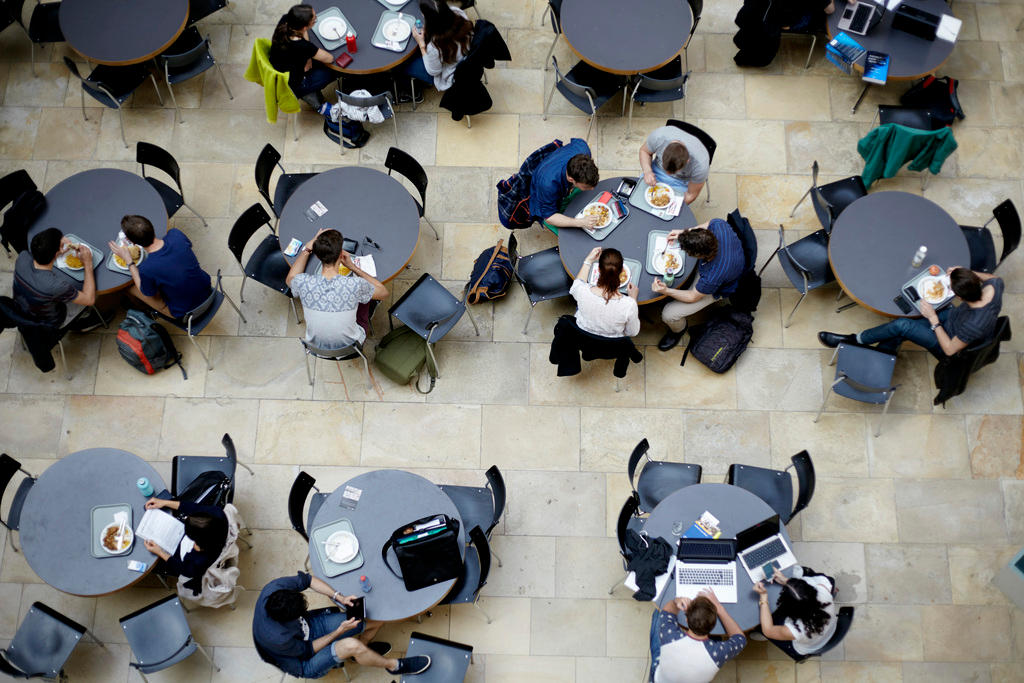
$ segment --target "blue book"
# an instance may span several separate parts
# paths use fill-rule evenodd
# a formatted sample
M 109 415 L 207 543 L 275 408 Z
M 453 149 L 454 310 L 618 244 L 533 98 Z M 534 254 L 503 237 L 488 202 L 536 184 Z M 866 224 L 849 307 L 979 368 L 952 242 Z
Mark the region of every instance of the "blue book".
M 826 46 L 826 57 L 844 72 L 849 74 L 852 70 L 852 65 L 858 61 L 866 52 L 862 46 L 845 33 L 839 32 Z
M 866 56 L 864 69 L 863 80 L 867 82 L 881 85 L 885 85 L 890 61 L 890 55 L 883 53 L 872 51 L 868 51 Z

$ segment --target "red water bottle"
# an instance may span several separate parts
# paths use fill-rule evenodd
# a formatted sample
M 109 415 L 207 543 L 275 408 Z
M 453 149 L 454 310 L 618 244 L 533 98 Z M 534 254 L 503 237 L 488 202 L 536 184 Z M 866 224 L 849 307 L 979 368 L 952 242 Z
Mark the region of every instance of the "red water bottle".
M 353 32 L 349 32 L 346 36 L 346 44 L 348 52 L 353 54 L 357 52 L 357 47 L 356 38 Z

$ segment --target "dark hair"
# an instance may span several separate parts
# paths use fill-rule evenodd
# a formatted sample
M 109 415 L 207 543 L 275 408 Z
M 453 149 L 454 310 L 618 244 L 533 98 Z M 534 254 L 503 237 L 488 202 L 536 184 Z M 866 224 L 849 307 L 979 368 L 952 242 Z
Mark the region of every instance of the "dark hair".
M 982 297 L 982 290 L 983 284 L 980 278 L 972 271 L 967 268 L 959 267 L 950 272 L 951 287 L 954 293 L 966 302 L 978 302 Z
M 697 596 L 691 601 L 689 606 L 686 611 L 687 629 L 698 636 L 704 636 L 709 634 L 717 622 L 717 610 L 711 600 L 703 596 Z
M 685 167 L 690 158 L 689 152 L 683 143 L 679 142 L 671 142 L 666 146 L 661 155 L 662 166 L 667 173 L 672 174 Z
M 709 261 L 713 260 L 717 256 L 718 246 L 718 241 L 714 234 L 707 228 L 693 228 L 683 232 L 679 238 L 680 245 L 686 254 L 698 259 Z
M 611 248 L 602 250 L 599 260 L 599 275 L 597 286 L 603 290 L 602 294 L 607 302 L 617 293 L 620 286 L 620 274 L 623 269 L 623 259 L 621 253 L 617 249 Z
M 340 257 L 343 246 L 343 236 L 337 229 L 329 229 L 320 234 L 315 240 L 312 247 L 314 255 L 325 265 L 332 265 L 336 263 Z
M 153 225 L 147 218 L 137 215 L 125 215 L 121 221 L 121 229 L 132 243 L 144 248 L 151 246 L 155 238 L 155 234 Z
M 419 4 L 423 17 L 424 39 L 426 43 L 433 43 L 440 53 L 442 63 L 451 64 L 455 62 L 460 47 L 464 56 L 470 51 L 474 24 L 467 19 L 455 13 L 445 0 L 438 2 L 431 0 L 421 0 Z
M 51 263 L 57 255 L 60 249 L 63 234 L 57 227 L 51 227 L 35 235 L 30 242 L 30 252 L 35 262 L 44 265 Z
M 185 523 L 186 535 L 194 541 L 204 552 L 212 554 L 219 555 L 225 544 L 227 538 L 228 528 L 224 520 L 205 514 L 196 514 L 187 516 Z
M 817 598 L 817 590 L 803 579 L 797 578 L 791 578 L 784 584 L 777 603 L 777 615 L 781 618 L 788 618 L 800 623 L 803 630 L 810 636 L 822 633 L 830 618 L 829 614 L 824 610 L 828 603 L 820 603 Z
M 596 165 L 590 155 L 581 153 L 572 157 L 567 164 L 566 169 L 567 175 L 575 181 L 580 184 L 592 187 L 596 185 L 599 181 L 599 173 Z
M 286 589 L 280 589 L 268 596 L 265 606 L 268 616 L 281 623 L 285 623 L 295 620 L 304 614 L 307 609 L 307 601 L 302 592 Z
M 299 37 L 313 19 L 313 6 L 306 4 L 299 4 L 291 7 L 280 19 L 272 35 L 272 45 L 281 45 L 295 37 Z

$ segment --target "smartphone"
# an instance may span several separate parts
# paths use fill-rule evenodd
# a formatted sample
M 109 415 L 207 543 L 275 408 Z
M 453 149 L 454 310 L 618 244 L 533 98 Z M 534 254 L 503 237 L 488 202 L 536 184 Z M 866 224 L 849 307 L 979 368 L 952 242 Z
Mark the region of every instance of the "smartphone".
M 775 570 L 781 566 L 777 562 L 773 560 L 763 565 L 762 568 L 766 581 L 771 581 L 773 577 Z
M 358 597 L 353 600 L 352 605 L 346 608 L 346 619 L 355 619 L 361 621 L 365 619 L 365 614 L 364 597 Z

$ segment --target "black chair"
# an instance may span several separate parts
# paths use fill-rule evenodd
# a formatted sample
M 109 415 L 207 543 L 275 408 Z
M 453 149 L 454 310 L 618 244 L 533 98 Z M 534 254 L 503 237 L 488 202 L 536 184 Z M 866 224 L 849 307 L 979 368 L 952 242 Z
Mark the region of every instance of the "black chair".
M 880 126 L 892 123 L 922 130 L 938 130 L 946 125 L 933 115 L 929 109 L 925 109 L 898 105 L 887 105 L 879 104 L 876 115 Z
M 52 354 L 52 349 L 57 346 L 66 379 L 70 381 L 72 377 L 66 358 L 62 340 L 69 327 L 57 327 L 40 323 L 28 317 L 17 303 L 10 297 L 0 296 L 0 330 L 11 328 L 16 329 L 23 348 L 31 354 L 35 365 L 43 372 L 49 372 L 56 367 Z
M 317 513 L 329 494 L 321 493 L 315 485 L 315 478 L 301 470 L 296 477 L 290 489 L 288 500 L 288 513 L 292 528 L 308 541 L 308 532 Z M 309 498 L 309 506 L 307 514 L 303 514 L 307 498 Z M 310 497 L 310 491 L 317 491 Z
M 701 129 L 694 125 L 687 122 L 674 119 L 670 119 L 666 121 L 666 126 L 674 126 L 695 137 L 703 144 L 708 153 L 709 161 L 709 168 L 713 160 L 717 144 L 711 136 Z M 706 198 L 706 203 L 710 203 L 710 176 L 705 184 Z
M 179 164 L 171 154 L 162 148 L 154 144 L 138 140 L 136 147 L 136 161 L 141 165 L 142 175 L 153 188 L 158 192 L 162 199 L 169 218 L 174 216 L 182 206 L 187 208 L 202 221 L 204 226 L 208 226 L 206 219 L 184 201 Z M 147 165 L 162 171 L 174 181 L 176 189 L 157 179 L 146 175 L 146 169 Z
M 20 483 L 9 506 L 6 520 L 0 519 L 0 523 L 9 530 L 7 537 L 12 550 L 16 552 L 21 552 L 15 545 L 13 539 L 13 532 L 20 531 L 20 517 L 28 494 L 37 479 L 22 468 L 19 462 L 4 452 L 0 457 L 0 503 L 15 474 L 20 471 L 26 476 Z
M 994 334 L 988 339 L 977 342 L 951 357 L 942 356 L 935 368 L 933 375 L 936 387 L 939 391 L 933 401 L 933 405 L 944 404 L 949 399 L 962 393 L 966 388 L 970 375 L 987 365 L 995 362 L 999 357 L 1001 342 L 1010 340 L 1012 336 L 1008 316 L 1000 316 L 997 320 Z
M 691 40 L 696 31 L 702 15 L 703 4 L 703 0 L 688 0 L 692 15 L 693 21 L 689 34 L 683 48 L 683 56 L 686 61 L 685 72 L 689 74 L 688 63 L 688 47 Z
M 487 485 L 483 487 L 440 485 L 441 490 L 450 498 L 455 505 L 465 528 L 481 527 L 489 540 L 493 530 L 500 520 L 505 508 L 506 500 L 506 487 L 502 476 L 497 466 L 493 464 L 486 472 Z M 498 565 L 501 566 L 501 559 L 491 552 L 498 560 Z
M 5 212 L 2 225 L 0 225 L 0 241 L 9 254 L 12 248 L 15 252 L 20 253 L 28 249 L 28 232 L 37 219 L 45 208 L 45 202 L 38 202 L 40 196 L 38 191 L 29 190 L 13 201 L 9 209 Z
M 589 136 L 593 128 L 598 110 L 612 98 L 626 83 L 625 78 L 603 72 L 581 61 L 571 68 L 569 72 L 563 75 L 558 66 L 556 58 L 552 54 L 551 62 L 555 72 L 555 79 L 545 105 L 542 119 L 546 120 L 550 103 L 556 89 L 575 107 L 589 116 L 590 121 L 585 139 L 589 140 Z M 623 110 L 625 105 L 625 100 L 623 100 Z
M 37 189 L 36 185 L 26 170 L 22 169 L 18 169 L 0 178 L 0 211 L 19 198 L 26 192 Z
M 779 230 L 779 244 L 763 265 L 758 274 L 761 274 L 776 254 L 787 277 L 801 295 L 785 322 L 784 327 L 789 328 L 793 315 L 806 296 L 808 292 L 835 280 L 828 257 L 828 246 L 829 236 L 823 228 L 788 245 L 785 243 L 784 228 L 780 223 Z
M 813 18 L 811 22 L 801 29 L 785 28 L 781 28 L 781 34 L 786 35 L 793 35 L 810 36 L 812 39 L 805 62 L 805 69 L 809 68 L 818 37 L 820 35 L 826 36 L 827 32 L 826 27 L 825 16 L 822 12 L 819 16 Z
M 173 91 L 173 85 L 193 78 L 215 66 L 229 97 L 234 100 L 229 85 L 219 65 L 212 55 L 209 37 L 203 38 L 195 27 L 189 27 L 168 50 L 155 58 L 156 65 L 164 74 L 166 84 L 174 104 L 178 121 L 184 124 L 184 118 Z
M 547 0 L 547 5 L 541 18 L 542 26 L 546 15 L 549 19 L 551 27 L 555 35 L 550 47 L 544 59 L 544 71 L 548 71 L 551 57 L 558 41 L 562 34 L 560 26 L 560 13 L 562 0 Z
M 467 547 L 462 574 L 440 604 L 472 604 L 484 614 L 488 624 L 492 623 L 492 619 L 487 614 L 478 604 L 479 595 L 487 580 L 491 564 L 491 553 L 487 537 L 479 526 L 474 526 L 469 533 L 470 542 Z
M 201 456 L 175 456 L 172 460 L 172 495 L 177 497 L 194 481 L 201 475 L 207 472 L 218 472 L 222 473 L 231 479 L 231 487 L 227 496 L 226 502 L 232 502 L 235 489 L 236 471 L 239 465 L 248 471 L 250 475 L 254 474 L 250 467 L 237 459 L 236 449 L 229 434 L 224 433 L 221 443 L 225 451 L 225 455 L 221 457 Z
M 25 169 L 18 169 L 0 178 L 0 211 L 10 205 L 13 212 L 9 218 L 5 215 L 3 222 L 0 226 L 0 241 L 9 255 L 13 245 L 19 253 L 27 248 L 27 231 L 31 224 L 28 220 L 29 215 L 33 222 L 37 211 L 29 206 L 36 202 L 27 200 L 15 211 L 14 206 L 26 193 L 38 189 Z
M 127 66 L 114 66 L 98 65 L 86 78 L 81 75 L 76 64 L 69 58 L 64 56 L 64 63 L 72 75 L 80 81 L 82 89 L 81 94 L 81 107 L 84 120 L 88 120 L 84 104 L 84 96 L 87 92 L 91 97 L 105 106 L 118 111 L 121 135 L 125 148 L 129 147 L 125 136 L 122 104 L 143 84 L 148 76 L 152 82 L 162 106 L 163 100 L 154 77 L 145 64 L 138 64 Z
M 645 437 L 636 446 L 630 456 L 627 468 L 627 474 L 633 493 L 638 499 L 639 509 L 647 513 L 652 512 L 659 503 L 671 494 L 685 487 L 700 483 L 703 468 L 699 464 L 662 461 L 655 461 L 650 458 L 648 441 Z M 639 460 L 646 457 L 646 461 L 635 484 L 634 479 Z
M 0 1 L 0 33 L 9 26 L 13 24 L 15 20 L 8 10 L 6 4 L 1 0 Z
M 807 655 L 799 655 L 795 657 L 791 654 L 787 652 L 793 660 L 799 663 L 813 657 L 818 657 L 833 649 L 844 639 L 852 624 L 855 608 L 851 606 L 844 606 L 839 608 L 837 615 L 836 630 L 826 644 L 822 646 L 819 650 Z
M 207 364 L 207 368 L 212 370 L 212 364 L 200 345 L 195 341 L 195 337 L 212 321 L 223 302 L 227 300 L 241 318 L 243 323 L 248 322 L 237 306 L 223 290 L 221 273 L 218 269 L 215 284 L 212 288 L 210 296 L 202 303 L 179 318 L 170 317 L 158 312 L 159 317 L 187 333 L 189 340 L 200 353 Z
M 465 10 L 472 9 L 477 15 L 479 20 L 482 18 L 476 5 L 476 0 L 458 0 L 458 3 L 461 9 Z
M 143 680 L 147 681 L 146 674 L 161 671 L 182 661 L 198 650 L 208 659 L 216 672 L 221 670 L 206 651 L 193 637 L 182 606 L 177 595 L 171 595 L 121 618 L 119 622 L 135 659 L 129 665 L 138 671 Z
M 472 658 L 473 647 L 468 645 L 417 632 L 412 632 L 405 657 L 422 656 L 429 656 L 431 660 L 430 668 L 420 674 L 401 677 L 401 683 L 457 683 L 465 680 Z
M 819 166 L 816 160 L 812 163 L 812 185 L 794 207 L 790 214 L 791 218 L 804 199 L 810 194 L 816 194 L 819 201 L 814 205 L 819 221 L 824 229 L 830 233 L 834 221 L 849 204 L 866 195 L 867 191 L 860 175 L 851 176 L 841 180 L 819 186 L 818 181 Z M 823 213 L 823 207 L 827 207 L 828 211 Z
M 296 322 L 300 323 L 294 296 L 286 281 L 290 267 L 281 250 L 278 237 L 271 225 L 271 218 L 262 205 L 256 202 L 246 210 L 235 222 L 228 236 L 228 247 L 242 271 L 244 276 L 240 291 L 240 303 L 244 304 L 244 287 L 248 279 L 252 279 L 288 297 Z M 271 233 L 260 241 L 244 266 L 243 253 L 252 236 L 265 225 Z
M 268 204 L 275 216 L 279 218 L 284 206 L 288 199 L 303 182 L 316 175 L 316 173 L 286 173 L 284 167 L 280 164 L 281 155 L 269 142 L 262 150 L 256 162 L 255 171 L 255 177 L 257 188 Z M 275 165 L 280 168 L 281 172 L 271 199 L 270 184 Z
M 15 678 L 40 678 L 65 680 L 64 665 L 83 636 L 89 633 L 85 627 L 37 600 L 32 604 L 9 646 L 0 651 L 0 672 Z M 98 646 L 106 647 L 89 632 L 90 637 Z
M 384 163 L 389 175 L 394 171 L 403 176 L 412 183 L 419 193 L 420 197 L 418 202 L 413 194 L 420 217 L 427 221 L 435 235 L 435 240 L 439 239 L 439 233 L 425 214 L 426 190 L 429 182 L 426 173 L 421 164 L 413 157 L 397 147 L 390 147 Z
M 34 48 L 36 44 L 45 44 L 66 42 L 59 23 L 60 2 L 51 2 L 43 3 L 37 0 L 31 14 L 28 27 L 26 27 L 22 19 L 25 0 L 6 0 L 5 4 L 9 18 L 20 25 L 31 41 L 30 54 L 33 76 L 35 76 Z
M 513 232 L 509 237 L 508 252 L 515 277 L 528 297 L 530 305 L 530 310 L 521 333 L 525 335 L 536 303 L 569 296 L 573 279 L 566 271 L 562 263 L 558 246 L 523 256 L 519 256 L 517 240 Z
M 635 492 L 628 496 L 620 511 L 616 526 L 616 535 L 623 564 L 623 571 L 628 572 L 628 564 L 632 557 L 626 545 L 627 534 L 629 530 L 640 532 L 643 527 L 643 520 L 639 515 L 639 499 Z M 610 588 L 607 594 L 611 595 L 614 591 L 626 578 L 617 580 Z
M 627 127 L 627 136 L 631 131 L 631 125 L 634 103 L 667 102 L 679 100 L 684 100 L 689 72 L 684 73 L 681 59 L 678 56 L 667 64 L 654 71 L 640 74 L 634 78 L 633 85 L 630 96 L 629 113 Z
M 754 493 L 778 513 L 782 523 L 787 524 L 802 510 L 807 507 L 813 495 L 815 486 L 815 473 L 812 460 L 805 449 L 791 457 L 792 464 L 783 471 L 738 464 L 731 464 L 728 470 L 726 483 L 740 487 Z M 795 506 L 793 502 L 793 487 L 791 477 L 788 472 L 790 468 L 794 469 L 798 480 L 798 492 Z
M 874 435 L 878 437 L 892 397 L 899 385 L 892 385 L 892 379 L 896 362 L 896 355 L 883 352 L 873 348 L 841 343 L 837 347 L 829 364 L 836 364 L 835 380 L 826 392 L 814 423 L 820 418 L 831 392 L 856 401 L 883 405 L 883 411 Z
M 189 0 L 189 4 L 188 27 L 220 10 L 226 8 L 229 3 L 228 0 Z M 242 28 L 245 35 L 250 35 L 244 23 L 238 25 Z
M 967 241 L 971 258 L 970 268 L 978 272 L 993 273 L 998 267 L 1019 245 L 1021 238 L 1021 219 L 1012 201 L 1008 198 L 993 209 L 993 217 L 980 227 L 960 226 Z M 1001 231 L 1003 244 L 1001 256 L 996 261 L 996 251 L 993 237 L 987 226 L 995 219 Z

